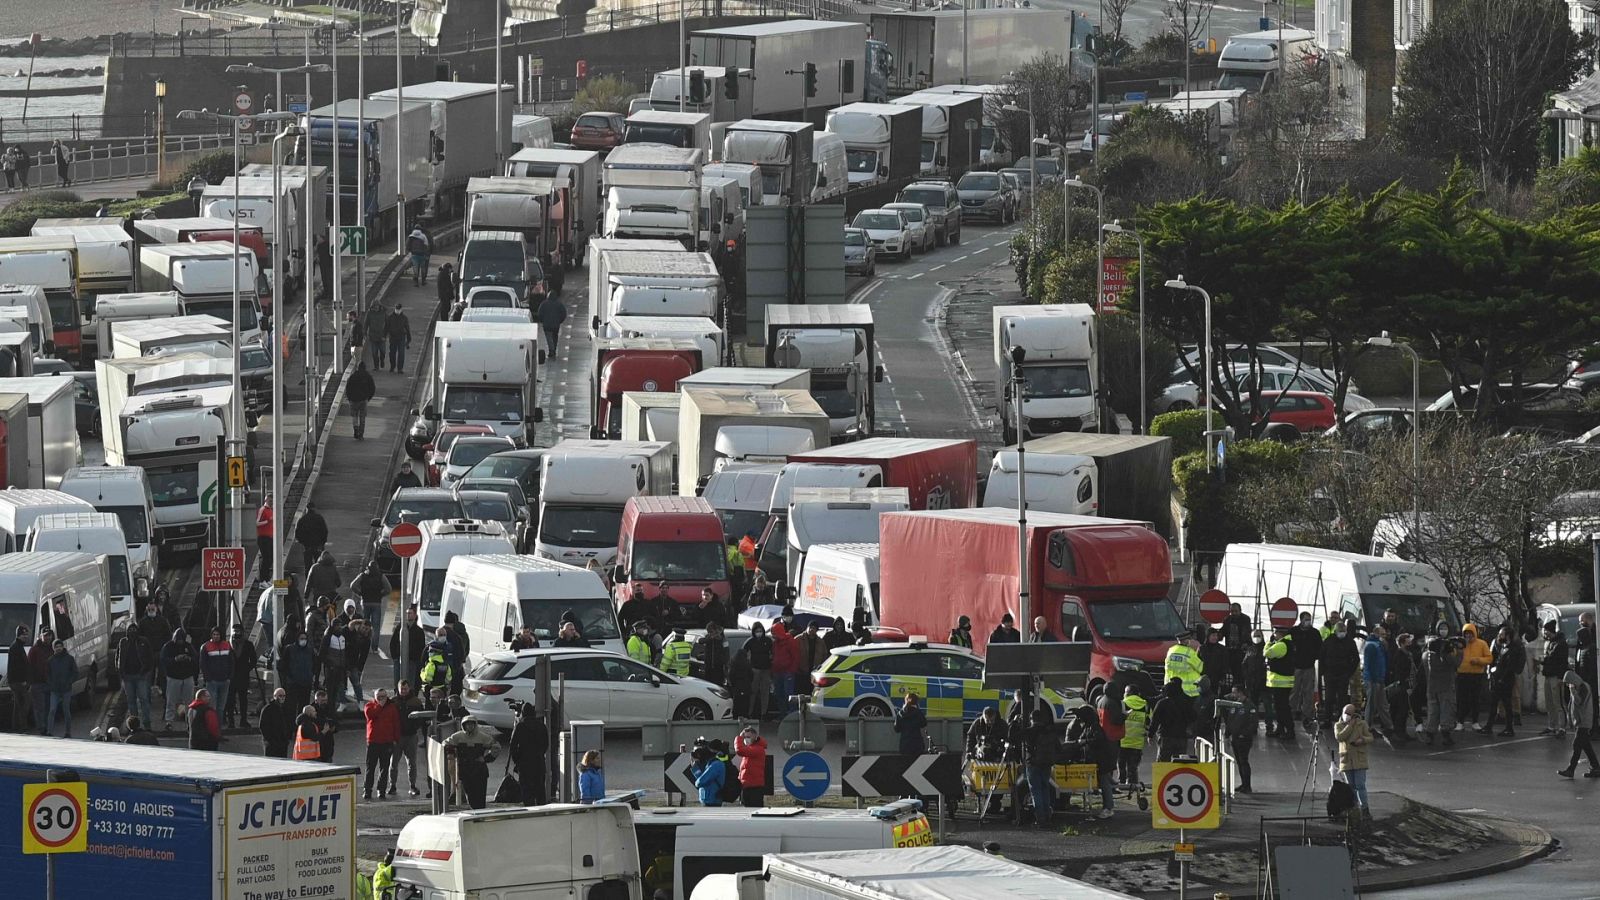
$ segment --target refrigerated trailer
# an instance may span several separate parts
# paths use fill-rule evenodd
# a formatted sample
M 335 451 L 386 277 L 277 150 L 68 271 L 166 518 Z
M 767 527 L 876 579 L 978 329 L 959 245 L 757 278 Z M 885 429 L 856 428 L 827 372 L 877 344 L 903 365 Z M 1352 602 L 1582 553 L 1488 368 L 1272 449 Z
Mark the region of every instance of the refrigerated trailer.
M 1069 45 L 1071 34 L 1068 19 L 1060 10 L 1004 8 L 963 10 L 959 9 L 872 13 L 869 20 L 873 36 L 885 42 L 894 62 L 887 81 L 888 96 L 898 97 L 937 85 L 962 83 L 977 84 L 1001 82 L 1022 63 L 1046 53 L 1061 54 Z M 971 32 L 963 39 L 964 21 Z
M 374 245 L 393 235 L 399 223 L 397 198 L 403 195 L 407 200 L 406 222 L 424 207 L 430 190 L 429 133 L 441 128 L 432 102 L 407 98 L 402 105 L 393 100 L 346 100 L 314 110 L 307 116 L 309 133 L 298 140 L 292 159 L 296 165 L 333 166 L 336 157 L 339 168 L 340 224 L 359 224 L 356 204 L 360 157 L 367 157 L 370 183 L 366 192 L 367 210 L 376 227 L 368 243 Z M 317 222 L 332 223 L 332 183 L 330 178 L 328 199 L 316 218 Z M 400 155 L 406 162 L 403 172 L 395 171 L 396 143 L 402 141 Z M 335 112 L 338 119 L 337 135 L 334 128 Z
M 489 83 L 437 81 L 403 87 L 404 102 L 425 101 L 433 105 L 433 127 L 422 136 L 425 149 L 428 134 L 436 135 L 441 153 L 425 153 L 418 161 L 427 172 L 431 158 L 431 190 L 436 199 L 435 218 L 447 218 L 460 208 L 470 178 L 494 175 L 508 154 L 511 143 L 511 109 L 514 93 L 512 85 L 496 85 Z M 367 102 L 396 100 L 398 92 L 390 90 L 373 93 Z M 497 115 L 502 146 L 496 148 L 495 141 Z M 392 166 L 394 155 L 392 151 L 385 154 L 384 163 Z
M 799 19 L 697 31 L 689 34 L 689 64 L 739 69 L 739 92 L 750 92 L 749 117 L 819 121 L 827 106 L 883 97 L 874 92 L 889 70 L 881 43 L 869 40 L 867 25 L 857 22 Z M 817 66 L 816 97 L 808 99 L 804 94 L 803 70 L 808 62 Z

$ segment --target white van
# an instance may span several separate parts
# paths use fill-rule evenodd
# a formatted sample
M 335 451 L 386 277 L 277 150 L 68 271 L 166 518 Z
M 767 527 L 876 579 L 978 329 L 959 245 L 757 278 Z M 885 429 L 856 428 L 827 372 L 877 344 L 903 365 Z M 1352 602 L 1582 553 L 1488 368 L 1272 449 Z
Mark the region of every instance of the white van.
M 140 593 L 147 596 L 149 580 L 136 580 L 132 571 L 127 546 L 118 517 L 109 513 L 91 511 L 53 514 L 38 517 L 28 531 L 25 547 L 26 552 L 56 551 L 86 553 L 105 557 L 110 620 L 114 623 L 133 614 L 136 584 L 140 586 Z
M 59 490 L 45 489 L 25 489 L 12 487 L 0 492 L 0 555 L 23 550 L 29 530 L 38 517 L 57 513 L 94 512 L 94 508 L 89 502 Z
M 444 609 L 457 612 L 466 628 L 470 646 L 467 671 L 473 671 L 487 654 L 508 649 L 514 636 L 523 625 L 530 625 L 542 646 L 550 644 L 558 637 L 562 616 L 571 611 L 592 648 L 626 653 L 613 601 L 597 572 L 539 557 L 508 554 L 458 556 L 450 562 L 443 589 Z
M 701 494 L 716 511 L 723 524 L 725 536 L 735 543 L 748 534 L 754 539 L 761 537 L 771 513 L 770 506 L 774 488 L 785 464 L 771 463 L 719 470 L 710 475 Z
M 816 178 L 810 202 L 819 203 L 843 197 L 849 187 L 845 141 L 842 136 L 824 131 L 813 131 L 812 157 L 815 168 Z
M 794 612 L 829 618 L 843 618 L 848 626 L 860 622 L 871 628 L 878 627 L 880 552 L 878 543 L 813 544 L 806 554 L 793 602 Z
M 58 491 L 86 501 L 97 511 L 113 514 L 118 518 L 124 538 L 137 592 L 138 580 L 142 575 L 152 587 L 160 571 L 157 546 L 153 539 L 152 524 L 155 520 L 155 508 L 152 493 L 143 468 L 131 466 L 80 466 L 67 470 Z
M 0 629 L 13 636 L 18 626 L 26 626 L 35 638 L 46 627 L 65 643 L 78 665 L 81 680 L 74 687 L 74 694 L 91 695 L 97 679 L 110 668 L 110 625 L 104 559 L 93 554 L 62 552 L 0 554 Z M 4 674 L 5 661 L 0 658 L 0 674 Z
M 1460 627 L 1459 612 L 1437 570 L 1423 563 L 1303 546 L 1243 543 L 1227 545 L 1216 586 L 1251 614 L 1258 630 L 1271 631 L 1269 612 L 1272 603 L 1286 597 L 1295 601 L 1301 612 L 1310 612 L 1319 625 L 1332 613 L 1366 626 L 1377 624 L 1388 609 L 1395 609 L 1406 632 L 1431 635 L 1436 622 L 1444 618 L 1454 634 Z
M 456 556 L 472 554 L 508 554 L 517 552 L 515 546 L 500 523 L 465 519 L 425 520 L 419 524 L 422 534 L 419 550 L 404 566 L 405 578 L 401 585 L 401 601 L 406 606 L 414 604 L 419 608 L 418 624 L 431 634 L 442 623 L 444 612 L 441 601 L 447 571 L 450 561 Z
M 553 146 L 553 130 L 552 121 L 549 116 L 516 114 L 511 116 L 511 132 L 510 136 L 513 146 L 513 153 L 522 149 L 547 149 Z
M 1031 452 L 1025 454 L 1027 506 L 1030 510 L 1075 515 L 1097 515 L 1099 506 L 1097 462 L 1091 457 L 1075 454 L 1057 454 Z M 1015 508 L 1018 500 L 1018 453 L 1014 450 L 999 450 L 993 457 L 981 506 Z

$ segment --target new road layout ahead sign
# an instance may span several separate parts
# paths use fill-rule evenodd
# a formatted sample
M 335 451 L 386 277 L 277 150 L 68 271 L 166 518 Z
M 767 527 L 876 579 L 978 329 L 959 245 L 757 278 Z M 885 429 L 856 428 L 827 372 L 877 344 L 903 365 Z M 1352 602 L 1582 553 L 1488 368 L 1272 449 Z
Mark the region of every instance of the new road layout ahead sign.
M 245 589 L 247 582 L 245 550 L 239 547 L 202 548 L 202 591 L 236 591 Z

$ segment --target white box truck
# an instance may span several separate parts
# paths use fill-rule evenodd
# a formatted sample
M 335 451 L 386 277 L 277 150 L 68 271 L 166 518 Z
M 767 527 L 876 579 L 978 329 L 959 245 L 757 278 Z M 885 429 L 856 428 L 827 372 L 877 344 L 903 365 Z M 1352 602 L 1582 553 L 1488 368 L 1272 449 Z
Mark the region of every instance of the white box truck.
M 840 136 L 845 142 L 849 182 L 852 189 L 882 184 L 900 184 L 916 177 L 921 169 L 922 115 L 919 107 L 882 103 L 854 103 L 835 108 L 827 114 L 826 131 Z
M 1015 442 L 1019 433 L 1026 438 L 1059 432 L 1098 431 L 1101 426 L 1094 312 L 1088 304 L 1060 304 L 1056 305 L 1004 305 L 993 307 L 993 355 L 996 396 L 1001 398 L 1003 441 L 1008 444 Z M 1020 348 L 1025 353 L 1021 371 L 1025 381 L 1020 426 L 1011 381 L 1014 352 Z
M 983 114 L 984 97 L 976 94 L 927 91 L 911 94 L 895 99 L 892 103 L 917 106 L 922 110 L 921 176 L 942 176 L 954 181 L 968 170 L 978 165 L 980 128 Z
M 197 551 L 205 545 L 219 487 L 217 443 L 226 433 L 225 423 L 233 394 L 230 387 L 215 387 L 131 396 L 120 409 L 118 427 L 104 433 L 106 463 L 116 466 L 138 466 L 144 470 L 154 500 L 156 535 L 164 553 Z
M 540 352 L 537 326 L 505 323 L 446 322 L 436 324 L 430 394 L 435 416 L 447 424 L 482 424 L 524 446 L 533 446 L 535 424 L 542 420 L 542 411 L 537 404 L 537 363 Z
M 685 316 L 619 315 L 611 320 L 609 331 L 618 338 L 651 338 L 687 340 L 695 346 L 704 360 L 721 360 L 727 357 L 725 332 L 717 322 L 705 317 Z
M 442 156 L 434 166 L 431 174 L 434 192 L 446 198 L 459 198 L 470 178 L 496 174 L 498 163 L 509 155 L 512 140 L 511 119 L 515 91 L 512 85 L 486 82 L 436 81 L 404 86 L 403 95 L 406 102 L 427 101 L 433 105 L 433 130 L 444 144 Z M 369 110 L 374 101 L 395 101 L 398 93 L 392 89 L 373 93 L 368 98 Z M 383 163 L 392 165 L 394 144 L 388 144 Z M 501 136 L 502 146 L 496 149 L 494 139 L 497 133 Z M 497 131 L 496 115 L 501 124 Z M 426 156 L 419 163 L 426 165 Z
M 787 549 L 786 585 L 797 585 L 808 551 L 813 544 L 827 542 L 861 544 L 876 544 L 879 539 L 879 515 L 883 513 L 909 511 L 909 489 L 877 487 L 833 488 L 803 487 L 792 490 L 788 508 L 786 533 Z
M 119 322 L 167 319 L 184 315 L 181 300 L 176 291 L 101 294 L 96 300 L 93 321 L 93 329 L 96 358 L 100 359 L 111 358 L 114 354 L 112 326 Z
M 595 236 L 601 223 L 604 198 L 601 176 L 600 155 L 597 151 L 550 148 L 522 149 L 512 155 L 506 166 L 505 176 L 548 178 L 567 187 L 571 209 L 571 248 L 564 251 L 563 261 L 570 269 L 580 264 L 587 253 L 590 240 Z
M 679 453 L 678 494 L 694 497 L 712 472 L 738 464 L 784 462 L 789 455 L 828 446 L 830 431 L 826 414 L 805 389 L 774 390 L 756 387 L 684 387 L 680 381 Z
M 629 498 L 644 495 L 671 495 L 673 447 L 667 443 L 566 439 L 549 449 L 542 460 L 539 527 L 535 550 L 537 556 L 583 567 L 592 559 L 608 569 L 616 555 L 623 510 Z
M 423 208 L 430 193 L 429 133 L 443 129 L 443 120 L 436 120 L 434 103 L 409 97 L 401 105 L 394 100 L 349 99 L 311 111 L 307 117 L 307 134 L 299 140 L 291 158 L 295 164 L 331 168 L 336 162 L 340 167 L 340 223 L 353 224 L 362 221 L 357 209 L 357 177 L 361 156 L 366 156 L 375 181 L 365 192 L 375 229 L 368 242 L 374 246 L 393 236 L 398 223 L 397 197 L 407 198 L 407 223 Z M 331 179 L 326 197 L 316 215 L 317 223 L 332 224 L 333 200 Z M 481 129 L 474 135 L 469 129 L 462 142 L 482 141 L 484 147 L 493 144 Z M 403 139 L 400 155 L 405 161 L 404 170 L 396 172 L 396 148 Z M 337 135 L 334 128 L 335 113 L 338 121 Z
M 231 345 L 231 327 L 228 321 L 211 315 L 199 314 L 160 319 L 131 320 L 115 323 L 111 326 L 113 358 L 138 358 L 177 348 L 219 343 Z
M 93 344 L 88 332 L 95 310 L 95 297 L 107 294 L 136 290 L 138 269 L 135 241 L 123 225 L 122 220 L 113 218 L 41 218 L 34 222 L 30 234 L 36 237 L 71 237 L 75 242 L 78 252 L 79 305 L 85 331 L 85 343 Z
M 81 314 L 79 305 L 78 254 L 75 237 L 67 236 L 0 238 L 0 284 L 33 285 L 43 290 L 50 312 L 54 346 L 40 344 L 42 351 L 75 362 L 81 357 Z
M 619 337 L 612 323 L 617 316 L 683 316 L 707 318 L 719 323 L 725 321 L 723 278 L 708 253 L 678 250 L 605 250 L 591 260 L 590 277 L 591 330 L 596 336 Z
M 611 152 L 602 163 L 602 178 L 605 190 L 604 215 L 601 231 L 606 237 L 674 240 L 691 250 L 698 249 L 698 231 L 702 165 L 710 156 L 702 150 L 677 148 L 648 144 L 622 145 Z
M 26 394 L 28 398 L 28 464 L 27 485 L 37 488 L 56 488 L 67 471 L 79 463 L 80 447 L 76 425 L 75 398 L 76 379 L 57 376 L 36 376 L 23 378 L 6 378 L 1 386 L 6 393 Z
M 623 144 L 650 144 L 683 149 L 698 149 L 704 152 L 706 161 L 714 154 L 711 144 L 711 114 L 704 112 L 643 110 L 628 116 L 624 126 Z
M 811 392 L 828 415 L 835 441 L 871 437 L 874 431 L 876 384 L 882 381 L 883 371 L 878 359 L 872 310 L 864 304 L 769 304 L 766 321 L 766 363 L 772 367 L 810 369 Z
M 217 242 L 170 245 L 146 245 L 140 249 L 141 273 L 140 278 L 141 290 L 148 292 L 177 292 L 186 315 L 210 315 L 232 324 L 235 284 L 239 294 L 239 330 L 241 343 L 260 342 L 262 333 L 260 322 L 261 312 L 257 291 L 262 278 L 254 252 Z
M 761 172 L 759 204 L 752 201 L 751 205 L 805 205 L 810 199 L 815 183 L 812 168 L 813 135 L 815 128 L 810 122 L 799 122 L 746 119 L 730 124 L 724 133 L 722 148 L 722 163 L 755 165 Z

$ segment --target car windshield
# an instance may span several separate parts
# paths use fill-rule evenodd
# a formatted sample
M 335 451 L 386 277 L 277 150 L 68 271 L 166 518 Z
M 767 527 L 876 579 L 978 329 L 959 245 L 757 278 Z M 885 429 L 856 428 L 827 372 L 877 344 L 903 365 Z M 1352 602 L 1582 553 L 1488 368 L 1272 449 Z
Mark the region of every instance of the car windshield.
M 124 535 L 125 542 L 130 545 L 146 543 L 149 541 L 146 511 L 143 506 L 119 506 L 101 508 L 101 511 L 116 515 Z
M 186 315 L 210 315 L 231 323 L 233 319 L 232 312 L 232 297 L 217 300 L 185 300 L 184 308 Z M 239 329 L 247 331 L 259 328 L 257 313 L 254 304 L 248 300 L 241 302 Z
M 990 173 L 969 173 L 961 178 L 958 184 L 958 190 L 979 191 L 997 191 L 1001 189 L 1001 179 L 998 174 Z
M 179 506 L 199 502 L 198 487 L 199 476 L 197 464 L 190 463 L 186 465 L 160 466 L 145 466 L 145 473 L 153 496 L 154 504 L 157 508 Z
M 442 414 L 447 419 L 475 421 L 518 422 L 522 417 L 522 393 L 520 388 L 512 386 L 452 385 L 447 388 L 442 403 L 443 409 Z M 502 446 L 495 446 L 494 451 L 507 449 Z
M 1026 384 L 1025 389 L 1027 398 L 1063 398 L 1086 397 L 1091 394 L 1090 374 L 1087 365 L 1063 365 L 1057 366 L 1025 367 Z
M 912 223 L 921 223 L 925 217 L 923 210 L 919 207 L 896 207 L 897 211 L 901 213 L 906 219 Z
M 241 368 L 245 370 L 264 369 L 270 368 L 272 364 L 271 357 L 264 348 L 254 344 L 241 347 L 240 354 Z
M 541 542 L 562 547 L 589 548 L 616 547 L 623 511 L 621 507 L 605 507 L 545 506 L 542 511 L 539 534 Z
M 1216 86 L 1217 90 L 1230 90 L 1241 89 L 1251 92 L 1259 92 L 1264 84 L 1265 73 L 1243 73 L 1231 70 L 1223 71 L 1223 73 Z
M 944 193 L 942 191 L 927 189 L 905 189 L 901 195 L 901 200 L 905 202 L 921 204 L 929 208 L 942 208 L 946 206 Z
M 848 171 L 854 173 L 863 173 L 876 174 L 878 167 L 878 151 L 866 149 L 847 149 L 847 163 Z
M 889 230 L 899 230 L 901 226 L 901 221 L 898 215 L 883 213 L 863 213 L 858 216 L 853 224 L 857 227 L 870 229 Z
M 508 499 L 503 495 L 492 497 L 463 497 L 461 502 L 466 516 L 472 519 L 505 523 L 514 521 L 515 517 Z
M 1002 174 L 1010 176 L 1014 178 L 1024 187 L 1031 187 L 1032 183 L 1032 175 L 1027 169 L 1007 169 L 1002 171 Z
M 634 544 L 632 552 L 631 578 L 636 581 L 719 581 L 727 578 L 726 563 L 722 544 L 710 542 L 689 543 L 681 542 L 653 542 L 641 541 Z
M 444 584 L 448 570 L 444 568 L 432 568 L 423 570 L 418 598 L 421 610 L 436 613 L 440 611 Z
M 1168 641 L 1185 630 L 1185 625 L 1170 602 L 1164 598 L 1144 600 L 1133 600 L 1095 603 L 1091 605 L 1093 627 L 1104 640 L 1141 640 Z
M 524 493 L 519 484 L 514 481 L 503 479 L 497 482 L 481 480 L 474 480 L 467 478 L 460 483 L 460 491 L 479 491 L 497 493 L 505 496 L 516 510 L 527 506 Z
M 565 599 L 561 598 L 534 598 L 520 600 L 521 622 L 531 627 L 536 637 L 542 641 L 554 640 L 559 633 L 562 616 L 569 611 L 576 618 L 581 635 L 589 641 L 618 640 L 620 636 L 613 604 L 606 598 Z
M 385 515 L 384 524 L 388 527 L 403 521 L 414 523 L 435 519 L 444 520 L 464 517 L 460 502 L 453 498 L 423 498 L 403 497 L 392 500 Z
M 1054 159 L 1036 159 L 1034 164 L 1039 175 L 1045 177 L 1054 177 L 1060 173 L 1060 169 L 1057 163 Z
M 864 232 L 857 230 L 847 230 L 844 234 L 844 244 L 847 246 L 865 246 L 868 239 Z
M 448 460 L 448 465 L 452 467 L 460 466 L 469 468 L 484 459 L 491 454 L 508 448 L 507 443 L 499 441 L 457 441 L 452 448 Z

